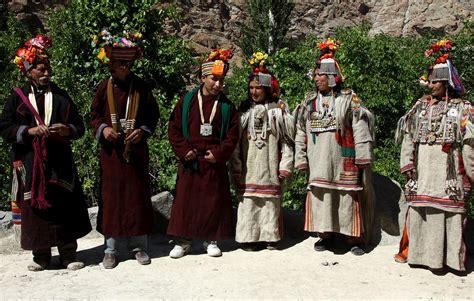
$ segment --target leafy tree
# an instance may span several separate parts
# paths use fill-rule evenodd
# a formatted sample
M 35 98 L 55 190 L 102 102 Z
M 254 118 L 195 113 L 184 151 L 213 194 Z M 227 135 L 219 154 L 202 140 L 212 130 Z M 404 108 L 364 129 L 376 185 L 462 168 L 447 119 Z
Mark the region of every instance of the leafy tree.
M 245 25 L 241 28 L 242 32 L 241 47 L 246 55 L 251 55 L 254 51 L 261 50 L 272 52 L 277 50 L 286 45 L 287 40 L 286 35 L 290 25 L 290 16 L 294 6 L 292 2 L 285 0 L 250 0 L 247 9 L 249 13 L 249 26 Z

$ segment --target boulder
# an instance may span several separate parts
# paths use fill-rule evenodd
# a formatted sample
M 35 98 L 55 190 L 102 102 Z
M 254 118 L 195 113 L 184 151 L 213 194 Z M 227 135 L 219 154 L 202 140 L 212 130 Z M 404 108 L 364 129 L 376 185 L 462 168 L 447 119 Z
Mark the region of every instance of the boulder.
M 171 214 L 171 210 L 174 198 L 172 194 L 168 191 L 164 191 L 152 197 L 152 204 L 154 211 L 154 233 L 165 234 L 167 229 L 169 219 Z
M 12 220 L 12 216 L 11 212 L 7 211 L 0 211 L 0 237 L 7 236 L 5 235 L 10 234 L 11 231 L 10 231 L 13 225 Z

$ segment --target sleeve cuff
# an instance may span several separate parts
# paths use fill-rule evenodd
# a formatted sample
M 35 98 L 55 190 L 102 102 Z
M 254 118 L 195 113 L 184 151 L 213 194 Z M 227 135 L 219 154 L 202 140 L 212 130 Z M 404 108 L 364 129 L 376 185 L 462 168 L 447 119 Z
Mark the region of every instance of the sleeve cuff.
M 372 160 L 370 159 L 355 159 L 355 164 L 358 165 L 367 165 L 371 164 Z
M 291 176 L 291 172 L 287 170 L 279 170 L 279 175 L 282 177 L 287 178 Z
M 29 130 L 27 125 L 23 125 L 19 127 L 16 134 L 16 142 L 20 144 L 23 144 L 24 142 L 24 137 L 25 131 Z
M 70 139 L 77 139 L 79 135 L 77 128 L 77 127 L 72 124 L 68 124 L 68 126 L 70 130 Z
M 296 167 L 297 170 L 307 170 L 308 168 L 308 164 L 306 163 L 302 163 L 304 164 L 301 164 L 297 166 Z
M 400 168 L 400 171 L 402 174 L 408 171 L 415 169 L 415 167 L 413 163 L 411 163 L 409 164 L 404 166 Z
M 99 141 L 102 135 L 103 130 L 107 127 L 108 127 L 108 125 L 104 123 L 102 123 L 97 130 L 96 133 L 95 137 L 97 141 Z

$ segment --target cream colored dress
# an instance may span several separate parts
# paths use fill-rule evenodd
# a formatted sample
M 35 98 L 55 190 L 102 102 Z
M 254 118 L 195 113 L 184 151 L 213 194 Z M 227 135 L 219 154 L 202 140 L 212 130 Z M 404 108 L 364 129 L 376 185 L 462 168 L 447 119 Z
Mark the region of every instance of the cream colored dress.
M 431 96 L 426 96 L 416 102 L 410 111 L 400 119 L 397 134 L 397 139 L 402 142 L 400 164 L 402 173 L 413 170 L 417 172 L 416 179 L 409 181 L 406 186 L 406 194 L 409 207 L 407 216 L 406 225 L 409 242 L 408 251 L 408 263 L 427 266 L 436 269 L 442 268 L 446 265 L 457 270 L 465 270 L 464 262 L 466 249 L 463 239 L 463 226 L 466 209 L 466 203 L 471 187 L 474 152 L 473 150 L 474 140 L 472 124 L 472 108 L 469 102 L 458 99 L 443 100 L 432 103 Z
M 279 175 L 286 177 L 290 176 L 293 164 L 293 151 L 294 121 L 285 104 L 281 100 L 277 103 L 261 104 L 253 104 L 249 110 L 241 115 L 241 135 L 240 142 L 233 155 L 230 163 L 234 178 L 238 176 L 237 191 L 239 201 L 236 232 L 236 241 L 241 243 L 254 242 L 275 242 L 281 240 L 282 232 L 280 223 L 281 201 L 283 186 Z
M 315 93 L 308 96 L 305 100 L 295 111 L 297 130 L 295 141 L 295 168 L 302 170 L 309 169 L 308 192 L 306 202 L 306 209 L 305 230 L 311 232 L 334 232 L 343 234 L 348 236 L 361 237 L 363 232 L 362 195 L 364 188 L 363 181 L 363 168 L 369 168 L 373 160 L 372 151 L 373 137 L 372 133 L 373 125 L 373 116 L 361 103 L 360 99 L 349 89 L 337 94 L 324 95 Z

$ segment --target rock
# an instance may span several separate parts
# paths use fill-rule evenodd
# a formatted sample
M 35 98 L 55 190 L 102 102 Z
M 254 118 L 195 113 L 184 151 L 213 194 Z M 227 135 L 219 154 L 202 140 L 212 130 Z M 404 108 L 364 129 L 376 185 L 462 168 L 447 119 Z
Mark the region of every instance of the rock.
M 314 34 L 320 36 L 326 36 L 337 28 L 357 25 L 368 20 L 372 25 L 370 34 L 384 33 L 396 36 L 422 35 L 427 33 L 450 34 L 456 33 L 463 28 L 465 21 L 473 21 L 474 2 L 470 1 L 448 0 L 414 1 L 373 0 L 361 1 L 321 1 L 294 1 L 295 6 L 290 18 L 290 28 L 287 36 L 299 40 L 304 40 L 307 34 Z M 238 0 L 216 0 L 202 1 L 179 0 L 175 2 L 180 19 L 175 20 L 168 20 L 165 27 L 168 33 L 172 35 L 177 35 L 200 45 L 202 47 L 194 47 L 201 54 L 207 52 L 213 47 L 224 47 L 230 44 L 237 52 L 241 52 L 239 44 L 241 26 L 248 23 L 247 1 Z M 45 1 L 8 0 L 8 9 L 15 14 L 17 18 L 25 22 L 32 33 L 45 30 L 45 24 L 48 17 L 48 8 L 67 5 L 68 0 Z M 166 7 L 170 4 L 164 1 L 152 7 L 158 9 Z M 231 64 L 240 64 L 237 60 L 242 56 L 232 59 Z
M 384 245 L 395 244 L 399 242 L 401 233 L 402 233 L 405 220 L 405 215 L 407 208 L 406 199 L 400 184 L 393 180 L 380 174 L 374 173 L 372 179 L 376 198 L 375 207 L 374 236 L 372 240 L 376 245 Z
M 170 220 L 171 210 L 172 206 L 174 197 L 170 192 L 166 191 L 158 194 L 152 197 L 152 204 L 154 211 L 154 233 L 166 234 L 169 218 Z
M 89 217 L 91 224 L 93 230 L 95 230 L 97 225 L 97 223 L 98 207 L 96 206 L 94 207 L 88 208 Z
M 12 216 L 11 212 L 4 211 L 0 211 L 0 237 L 2 237 L 8 234 L 10 234 L 13 224 L 12 221 Z

